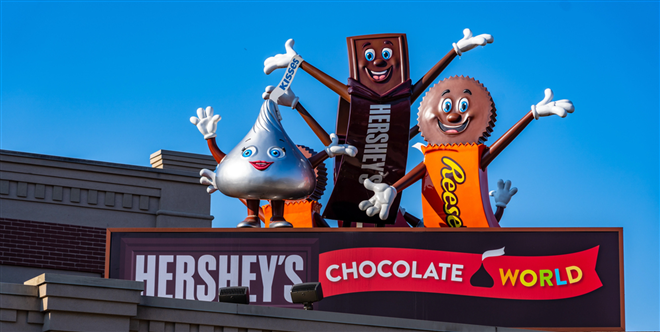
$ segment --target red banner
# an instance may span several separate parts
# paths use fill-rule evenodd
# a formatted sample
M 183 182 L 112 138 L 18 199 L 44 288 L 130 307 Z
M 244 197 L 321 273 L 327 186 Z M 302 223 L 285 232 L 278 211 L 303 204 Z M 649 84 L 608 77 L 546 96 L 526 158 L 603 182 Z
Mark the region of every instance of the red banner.
M 575 253 L 551 256 L 506 256 L 503 249 L 490 251 L 483 254 L 477 254 L 443 251 L 391 248 L 361 248 L 337 250 L 319 254 L 319 279 L 322 284 L 325 297 L 349 293 L 376 291 L 399 291 L 437 293 L 494 298 L 526 300 L 547 300 L 571 298 L 591 292 L 601 287 L 602 283 L 595 270 L 599 246 Z

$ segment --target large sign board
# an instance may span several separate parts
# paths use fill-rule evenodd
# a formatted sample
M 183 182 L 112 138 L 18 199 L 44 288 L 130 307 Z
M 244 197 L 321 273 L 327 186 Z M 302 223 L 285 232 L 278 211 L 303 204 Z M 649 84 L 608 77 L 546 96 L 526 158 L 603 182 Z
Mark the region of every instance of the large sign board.
M 566 330 L 624 330 L 622 228 L 598 228 L 420 229 L 325 229 L 151 229 L 108 229 L 106 277 L 146 282 L 143 295 L 217 302 L 217 288 L 231 286 L 249 286 L 251 304 L 297 308 L 303 306 L 291 303 L 289 292 L 292 285 L 300 282 L 321 281 L 325 298 L 313 306 L 317 310 L 485 325 Z

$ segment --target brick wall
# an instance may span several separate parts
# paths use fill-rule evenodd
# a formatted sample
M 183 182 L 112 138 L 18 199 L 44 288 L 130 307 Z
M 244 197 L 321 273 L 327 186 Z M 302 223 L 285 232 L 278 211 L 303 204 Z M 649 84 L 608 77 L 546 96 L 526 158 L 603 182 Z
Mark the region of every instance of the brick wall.
M 75 271 L 96 273 L 100 274 L 104 273 L 105 250 L 106 228 L 101 228 L 22 220 L 0 218 L 0 264 Z

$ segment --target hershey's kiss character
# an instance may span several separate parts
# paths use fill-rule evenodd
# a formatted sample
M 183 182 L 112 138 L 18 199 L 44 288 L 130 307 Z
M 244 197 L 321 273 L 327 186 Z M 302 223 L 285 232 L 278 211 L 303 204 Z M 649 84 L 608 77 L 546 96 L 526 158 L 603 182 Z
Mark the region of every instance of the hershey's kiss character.
M 191 117 L 191 122 L 196 125 L 207 140 L 211 151 L 218 164 L 214 172 L 204 169 L 200 172 L 202 184 L 208 185 L 207 192 L 212 193 L 217 190 L 228 196 L 245 199 L 249 215 L 236 227 L 260 227 L 259 212 L 259 199 L 271 200 L 272 216 L 269 227 L 292 227 L 284 218 L 284 200 L 295 200 L 305 198 L 313 192 L 316 184 L 314 168 L 329 157 L 341 154 L 355 155 L 356 151 L 352 146 L 338 145 L 336 137 L 332 140 L 334 144 L 330 144 L 325 150 L 309 158 L 305 158 L 286 133 L 282 126 L 278 106 L 271 100 L 266 100 L 262 105 L 258 118 L 251 130 L 228 154 L 224 154 L 217 146 L 215 139 L 219 115 L 214 115 L 210 106 L 205 109 L 199 108 L 197 112 L 198 117 Z

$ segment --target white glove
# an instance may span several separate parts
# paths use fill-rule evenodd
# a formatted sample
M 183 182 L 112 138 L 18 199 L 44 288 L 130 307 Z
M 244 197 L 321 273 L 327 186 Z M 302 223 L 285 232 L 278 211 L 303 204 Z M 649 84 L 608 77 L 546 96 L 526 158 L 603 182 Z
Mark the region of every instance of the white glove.
M 325 150 L 329 157 L 334 157 L 340 155 L 348 155 L 354 157 L 357 153 L 357 148 L 351 145 L 346 144 L 338 145 L 338 137 L 333 132 L 330 136 L 331 142 L 325 149 Z
M 495 202 L 497 207 L 501 207 L 505 208 L 509 202 L 512 196 L 516 194 L 518 190 L 516 187 L 512 188 L 510 179 L 505 182 L 501 179 L 497 182 L 498 189 L 489 192 L 490 196 L 494 197 Z
M 549 89 L 545 89 L 545 97 L 542 101 L 535 105 L 532 105 L 531 108 L 534 118 L 538 120 L 539 117 L 543 117 L 548 116 L 555 114 L 563 118 L 567 116 L 567 113 L 572 113 L 574 110 L 574 105 L 570 100 L 564 99 L 552 102 L 553 94 L 552 90 L 548 88 Z
M 390 207 L 397 195 L 397 192 L 395 188 L 385 183 L 372 183 L 369 179 L 365 179 L 364 184 L 365 188 L 374 192 L 375 194 L 368 200 L 360 202 L 359 206 L 360 210 L 365 211 L 366 209 L 366 214 L 370 217 L 379 214 L 379 218 L 382 220 L 386 220 L 388 216 Z
M 452 45 L 457 55 L 461 56 L 463 52 L 469 51 L 479 45 L 483 46 L 488 43 L 492 43 L 493 39 L 492 35 L 488 34 L 483 34 L 476 36 L 472 36 L 471 30 L 466 28 L 463 32 L 464 37 L 456 43 L 453 43 Z
M 264 62 L 264 70 L 265 74 L 269 74 L 273 71 L 278 68 L 286 68 L 293 57 L 298 54 L 293 50 L 294 40 L 290 39 L 286 41 L 285 46 L 286 54 L 279 54 L 272 57 L 267 58 Z
M 208 193 L 210 194 L 218 190 L 216 184 L 216 175 L 214 172 L 207 169 L 202 169 L 199 174 L 200 174 L 201 178 L 200 179 L 200 183 L 204 185 L 208 185 L 207 190 Z
M 208 139 L 216 137 L 217 123 L 222 117 L 219 115 L 214 115 L 213 107 L 209 106 L 205 109 L 199 108 L 197 110 L 197 117 L 191 117 L 190 120 L 191 123 L 197 126 L 198 130 L 203 134 L 205 139 Z
M 296 96 L 293 91 L 289 88 L 279 97 L 275 101 L 278 105 L 282 106 L 286 106 L 294 109 L 299 101 L 299 97 Z M 270 99 L 271 93 L 275 90 L 275 86 L 270 85 L 266 87 L 265 91 L 262 95 L 262 98 L 266 100 Z

